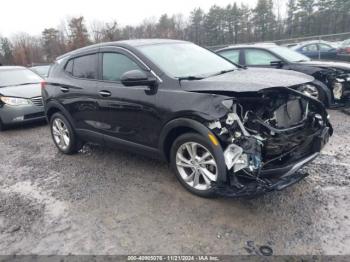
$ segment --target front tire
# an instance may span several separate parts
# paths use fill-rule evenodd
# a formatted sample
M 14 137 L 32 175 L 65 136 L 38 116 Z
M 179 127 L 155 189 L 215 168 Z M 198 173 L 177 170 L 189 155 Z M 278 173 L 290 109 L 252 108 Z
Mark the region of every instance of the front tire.
M 81 141 L 79 139 L 75 133 L 70 123 L 64 115 L 60 113 L 56 113 L 51 117 L 50 122 L 51 135 L 56 146 L 62 153 L 67 154 L 73 154 L 77 152 L 81 149 L 82 145 Z
M 218 181 L 217 180 L 220 174 L 226 173 L 226 169 L 222 169 L 218 162 L 219 157 L 213 147 L 213 144 L 207 139 L 201 135 L 194 133 L 188 133 L 178 137 L 173 143 L 170 154 L 170 164 L 175 173 L 178 180 L 186 189 L 192 193 L 201 197 L 206 197 L 208 198 L 217 196 L 211 183 Z

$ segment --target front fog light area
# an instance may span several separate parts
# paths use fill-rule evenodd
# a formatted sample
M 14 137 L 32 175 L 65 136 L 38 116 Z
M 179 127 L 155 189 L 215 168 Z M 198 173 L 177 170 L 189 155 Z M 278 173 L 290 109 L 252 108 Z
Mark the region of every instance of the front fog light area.
M 14 118 L 13 121 L 23 121 L 24 120 L 24 116 L 21 116 Z

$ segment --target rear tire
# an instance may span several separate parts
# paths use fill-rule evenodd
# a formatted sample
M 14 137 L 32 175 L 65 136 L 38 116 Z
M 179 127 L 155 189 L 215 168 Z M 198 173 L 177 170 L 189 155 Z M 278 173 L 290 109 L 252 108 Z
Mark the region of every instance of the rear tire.
M 50 120 L 50 127 L 52 138 L 56 146 L 62 153 L 67 154 L 73 154 L 78 152 L 82 148 L 83 144 L 74 131 L 72 126 L 68 120 L 63 114 L 59 113 L 54 113 Z
M 222 170 L 218 162 L 219 157 L 216 155 L 213 144 L 208 139 L 197 133 L 188 133 L 178 137 L 173 143 L 170 154 L 170 164 L 175 173 L 178 180 L 186 189 L 197 196 L 209 198 L 216 197 L 217 195 L 214 189 L 210 184 L 216 181 L 220 174 L 226 173 L 226 169 Z

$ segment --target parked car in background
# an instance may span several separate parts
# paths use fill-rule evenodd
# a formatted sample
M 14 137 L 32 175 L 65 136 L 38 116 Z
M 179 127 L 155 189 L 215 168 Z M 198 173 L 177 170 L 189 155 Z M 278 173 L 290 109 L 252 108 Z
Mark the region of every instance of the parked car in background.
M 308 42 L 304 42 L 300 43 L 297 45 L 290 47 L 291 49 L 300 53 L 310 58 L 317 59 L 335 59 L 337 56 L 337 48 L 333 47 L 329 42 L 321 41 L 310 41 Z
M 39 65 L 30 67 L 29 69 L 40 75 L 43 78 L 47 78 L 49 73 L 50 68 L 50 64 L 46 65 Z
M 41 86 L 42 78 L 30 70 L 24 67 L 12 66 L 0 66 L 0 130 L 1 130 L 10 125 L 41 120 L 45 119 L 43 103 L 41 95 Z
M 346 39 L 348 40 L 343 41 L 339 47 L 338 52 L 340 54 L 350 54 L 350 39 Z
M 282 46 L 290 48 L 295 46 L 299 44 L 297 43 L 291 43 L 287 44 L 283 44 L 280 46 Z
M 239 67 L 210 51 L 188 42 L 155 39 L 150 40 L 131 40 L 94 45 L 74 51 L 59 57 L 52 67 L 46 84 L 42 90 L 47 118 L 50 122 L 52 138 L 58 149 L 65 154 L 71 154 L 80 149 L 84 141 L 92 141 L 110 146 L 120 147 L 168 161 L 182 185 L 192 193 L 205 197 L 217 195 L 234 196 L 254 195 L 274 190 L 280 190 L 304 178 L 306 174 L 296 172 L 301 167 L 316 158 L 332 133 L 327 113 L 322 103 L 290 88 L 297 86 L 303 87 L 313 83 L 314 78 L 298 72 L 266 69 L 247 69 Z
M 320 100 L 328 107 L 341 107 L 350 105 L 350 63 L 340 62 L 314 61 L 307 57 L 291 49 L 273 44 L 254 44 L 250 45 L 241 45 L 231 46 L 215 51 L 219 54 L 234 63 L 249 67 L 272 68 L 297 71 L 312 76 L 317 80 L 307 86 L 301 87 L 297 87 L 298 90 L 310 95 Z

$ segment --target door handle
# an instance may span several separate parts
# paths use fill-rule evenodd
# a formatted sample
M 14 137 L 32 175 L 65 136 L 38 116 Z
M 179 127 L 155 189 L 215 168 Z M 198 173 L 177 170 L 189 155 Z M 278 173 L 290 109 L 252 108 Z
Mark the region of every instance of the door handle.
M 69 92 L 69 88 L 67 87 L 61 87 L 60 90 L 65 93 L 68 92 Z
M 99 94 L 103 97 L 107 97 L 111 96 L 111 92 L 103 90 L 98 92 L 100 93 Z

